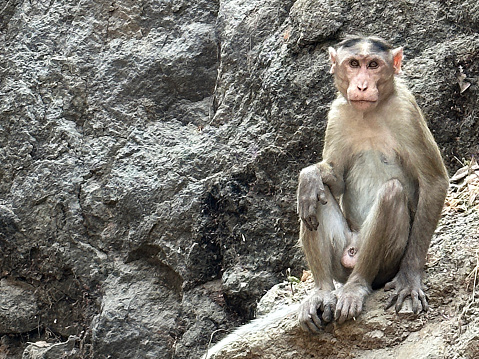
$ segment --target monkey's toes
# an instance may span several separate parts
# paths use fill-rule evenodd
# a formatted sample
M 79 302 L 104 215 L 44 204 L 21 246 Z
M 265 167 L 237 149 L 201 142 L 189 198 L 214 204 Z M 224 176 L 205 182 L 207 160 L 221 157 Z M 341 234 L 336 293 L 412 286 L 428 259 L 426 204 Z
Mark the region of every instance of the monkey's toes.
M 336 309 L 335 318 L 337 322 L 341 324 L 350 319 L 356 318 L 362 312 L 363 300 L 358 298 L 345 298 L 339 301 Z

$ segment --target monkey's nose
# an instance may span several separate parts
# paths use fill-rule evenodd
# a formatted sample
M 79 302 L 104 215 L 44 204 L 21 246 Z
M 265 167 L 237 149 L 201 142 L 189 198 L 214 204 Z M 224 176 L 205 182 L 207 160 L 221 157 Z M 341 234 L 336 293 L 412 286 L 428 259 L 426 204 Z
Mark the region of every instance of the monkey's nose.
M 365 82 L 366 83 L 358 84 L 357 87 L 360 91 L 364 91 L 363 92 L 367 90 L 368 86 L 369 85 Z

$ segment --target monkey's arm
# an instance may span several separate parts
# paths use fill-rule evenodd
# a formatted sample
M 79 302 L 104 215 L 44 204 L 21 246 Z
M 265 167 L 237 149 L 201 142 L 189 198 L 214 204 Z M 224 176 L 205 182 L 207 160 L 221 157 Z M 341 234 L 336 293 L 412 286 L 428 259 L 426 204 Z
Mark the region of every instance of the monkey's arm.
M 422 275 L 426 257 L 430 242 L 440 216 L 449 184 L 447 173 L 436 144 L 429 131 L 426 127 L 422 133 L 421 140 L 422 144 L 414 148 L 424 148 L 423 152 L 416 152 L 413 165 L 416 169 L 419 188 L 418 201 L 410 232 L 408 244 L 397 275 L 392 281 L 385 286 L 386 290 L 394 288 L 397 292 L 392 296 L 387 308 L 396 302 L 395 311 L 400 310 L 406 297 L 411 295 L 414 313 L 418 313 L 422 310 L 427 311 L 428 307 L 425 295 L 422 289 Z
M 316 230 L 318 226 L 317 213 L 318 200 L 323 205 L 327 203 L 325 192 L 324 185 L 328 186 L 335 197 L 341 193 L 344 185 L 337 177 L 334 173 L 332 166 L 324 161 L 310 166 L 305 168 L 300 172 L 297 196 L 297 211 L 301 219 L 309 231 Z
M 333 241 L 342 250 L 346 242 L 346 238 L 349 229 L 337 202 L 331 193 L 330 186 L 336 188 L 337 184 L 333 176 L 332 167 L 324 161 L 308 167 L 301 172 L 298 191 L 298 211 L 301 217 L 300 238 L 304 251 L 315 281 L 315 288 L 309 297 L 302 303 L 298 315 L 299 322 L 303 330 L 315 333 L 320 333 L 324 325 L 334 319 L 334 309 L 336 305 L 336 297 L 333 293 L 334 287 L 333 261 L 336 256 L 339 262 L 340 252 L 334 256 Z M 327 185 L 322 184 L 324 180 Z
M 344 181 L 342 175 L 343 171 L 337 165 L 335 169 L 327 160 L 323 160 L 323 161 L 315 165 L 319 168 L 321 174 L 323 183 L 328 186 L 332 194 L 336 198 L 343 194 L 344 190 Z

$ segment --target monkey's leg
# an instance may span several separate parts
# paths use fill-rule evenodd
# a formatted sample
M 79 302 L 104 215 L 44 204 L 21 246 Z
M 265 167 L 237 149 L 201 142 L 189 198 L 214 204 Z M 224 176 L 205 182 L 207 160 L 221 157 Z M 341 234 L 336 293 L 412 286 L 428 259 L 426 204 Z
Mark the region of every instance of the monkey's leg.
M 301 327 L 306 331 L 319 332 L 325 322 L 329 322 L 333 320 L 336 298 L 332 292 L 334 288 L 333 279 L 344 282 L 347 278 L 348 274 L 347 270 L 342 266 L 340 261 L 344 248 L 351 238 L 351 232 L 340 208 L 327 186 L 325 186 L 326 204 L 318 204 L 317 212 L 318 226 L 317 230 L 308 230 L 305 225 L 301 222 L 300 237 L 304 251 L 315 281 L 315 288 L 311 296 L 303 302 L 300 308 L 298 317 Z
M 373 285 L 381 285 L 392 278 L 398 270 L 400 262 L 405 250 L 409 236 L 410 218 L 405 190 L 399 180 L 393 179 L 382 186 L 375 202 L 359 233 L 359 238 L 362 242 L 357 261 L 352 273 L 345 285 L 336 292 L 338 299 L 336 310 L 336 318 L 340 323 L 357 316 L 361 313 L 364 300 Z

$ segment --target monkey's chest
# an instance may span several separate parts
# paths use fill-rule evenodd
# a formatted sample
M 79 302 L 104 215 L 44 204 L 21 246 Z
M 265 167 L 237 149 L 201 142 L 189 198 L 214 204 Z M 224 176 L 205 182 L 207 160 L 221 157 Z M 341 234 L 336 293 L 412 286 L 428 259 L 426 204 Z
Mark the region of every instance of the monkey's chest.
M 345 189 L 342 198 L 342 205 L 344 213 L 352 229 L 356 230 L 362 225 L 375 201 L 382 186 L 388 181 L 392 179 L 398 179 L 403 185 L 408 195 L 412 192 L 411 181 L 404 169 L 402 165 L 401 160 L 396 154 L 388 155 L 376 150 L 365 150 L 353 156 L 344 177 L 345 183 Z

